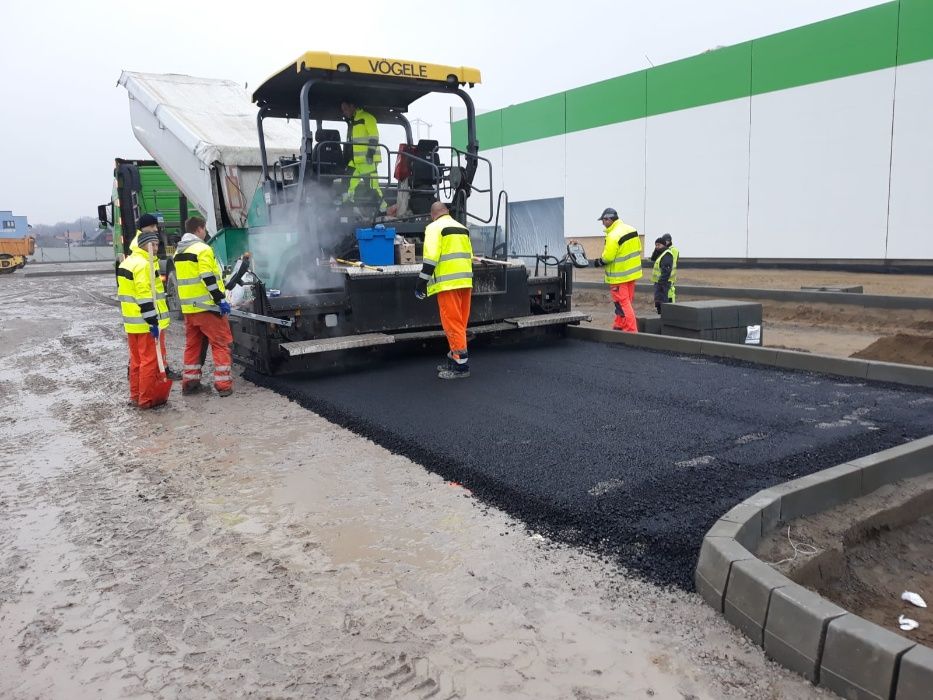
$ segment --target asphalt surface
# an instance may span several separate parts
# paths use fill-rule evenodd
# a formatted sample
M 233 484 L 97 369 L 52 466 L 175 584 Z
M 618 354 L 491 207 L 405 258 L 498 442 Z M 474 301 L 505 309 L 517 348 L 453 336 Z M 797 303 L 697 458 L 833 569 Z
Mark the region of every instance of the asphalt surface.
M 568 340 L 541 347 L 480 350 L 471 358 L 472 378 L 448 382 L 436 378 L 437 358 L 409 358 L 362 372 L 324 377 L 247 377 L 283 394 L 331 420 L 421 464 L 555 539 L 594 548 L 653 582 L 689 589 L 702 536 L 721 514 L 757 490 L 933 433 L 933 392 L 799 372 L 779 371 L 741 363 Z

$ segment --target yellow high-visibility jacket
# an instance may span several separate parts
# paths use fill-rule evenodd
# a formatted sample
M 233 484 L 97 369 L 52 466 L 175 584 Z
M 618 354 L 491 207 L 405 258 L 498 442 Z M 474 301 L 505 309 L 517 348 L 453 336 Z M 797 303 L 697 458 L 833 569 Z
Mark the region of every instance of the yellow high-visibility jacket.
M 178 293 L 182 314 L 192 314 L 212 310 L 204 307 L 216 307 L 226 296 L 220 267 L 210 246 L 191 234 L 187 234 L 181 239 L 174 256 L 174 262 Z
M 378 146 L 379 140 L 379 132 L 374 116 L 358 107 L 350 123 L 348 139 L 352 144 L 352 157 L 349 163 L 350 167 L 356 170 L 363 169 L 372 169 L 381 162 L 381 150 Z
M 606 238 L 601 257 L 604 265 L 604 281 L 610 285 L 619 284 L 639 279 L 642 275 L 641 259 L 642 254 L 640 241 L 636 229 L 618 219 L 605 229 Z
M 138 248 L 119 265 L 117 271 L 118 293 L 125 332 L 129 334 L 149 333 L 151 325 L 157 325 L 161 329 L 167 328 L 170 323 L 164 288 L 158 268 L 158 260 L 150 258 L 148 252 Z M 150 272 L 154 268 L 155 275 L 155 291 L 151 287 Z
M 427 293 L 430 297 L 438 292 L 461 288 L 472 288 L 473 269 L 472 260 L 473 252 L 468 230 L 448 214 L 440 217 L 426 227 L 425 232 L 423 252 L 423 265 L 420 277 L 427 281 Z

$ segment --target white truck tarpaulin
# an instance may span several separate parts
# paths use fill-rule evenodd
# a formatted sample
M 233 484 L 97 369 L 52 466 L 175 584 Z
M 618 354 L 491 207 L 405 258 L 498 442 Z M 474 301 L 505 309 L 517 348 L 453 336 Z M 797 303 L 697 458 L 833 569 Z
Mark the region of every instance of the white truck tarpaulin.
M 257 128 L 257 109 L 243 86 L 232 81 L 173 74 L 154 74 L 123 71 L 118 82 L 128 91 L 132 127 L 136 138 L 195 206 L 206 215 L 211 232 L 223 226 L 224 217 L 233 227 L 246 227 L 248 207 L 261 178 L 261 164 Z M 270 166 L 278 157 L 298 153 L 301 135 L 299 122 L 270 119 L 264 122 L 264 132 Z

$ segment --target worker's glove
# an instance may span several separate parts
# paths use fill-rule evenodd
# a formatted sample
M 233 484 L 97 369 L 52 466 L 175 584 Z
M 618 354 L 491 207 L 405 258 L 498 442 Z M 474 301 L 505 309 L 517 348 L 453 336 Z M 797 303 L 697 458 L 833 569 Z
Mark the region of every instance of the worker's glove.
M 160 330 L 157 324 L 153 324 L 155 325 L 150 325 L 149 329 L 149 333 L 154 339 L 158 339 L 160 334 Z
M 231 311 L 231 307 L 228 301 L 222 299 L 218 304 L 219 309 L 222 316 L 228 315 Z
M 594 267 L 603 267 L 604 263 L 601 257 L 598 257 L 593 260 Z
M 417 299 L 424 300 L 427 296 L 427 281 L 421 278 L 419 278 L 416 283 L 414 292 Z
M 366 153 L 366 162 L 371 165 L 374 161 L 375 153 L 375 149 L 369 148 Z

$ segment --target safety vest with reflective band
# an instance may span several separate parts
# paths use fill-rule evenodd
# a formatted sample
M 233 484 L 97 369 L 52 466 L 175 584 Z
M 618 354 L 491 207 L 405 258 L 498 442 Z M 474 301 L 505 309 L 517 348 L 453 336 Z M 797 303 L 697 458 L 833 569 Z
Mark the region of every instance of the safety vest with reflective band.
M 157 261 L 150 260 L 149 253 L 138 248 L 120 264 L 117 270 L 118 294 L 125 332 L 129 334 L 149 333 L 151 325 L 158 323 L 160 329 L 167 328 L 170 322 L 163 283 L 157 267 Z M 155 292 L 151 289 L 150 270 L 155 266 Z
M 660 265 L 664 256 L 670 254 L 672 258 L 672 269 L 668 281 L 673 285 L 677 279 L 677 270 L 678 266 L 679 252 L 675 247 L 671 246 L 662 252 L 655 260 L 651 282 L 656 283 L 660 281 L 661 273 Z
M 641 260 L 642 255 L 640 241 L 636 230 L 618 219 L 605 229 L 606 235 L 604 247 L 601 257 L 604 264 L 604 281 L 610 285 L 619 284 L 639 279 L 642 275 Z
M 472 288 L 473 269 L 472 258 L 472 247 L 468 230 L 448 214 L 440 217 L 426 227 L 425 232 L 423 252 L 423 265 L 420 277 L 427 281 L 427 294 L 431 296 L 439 292 L 461 288 Z
M 178 246 L 174 258 L 177 288 L 182 313 L 187 314 L 201 313 L 217 306 L 225 297 L 225 290 L 222 278 L 222 273 L 211 248 L 201 240 L 192 241 L 183 239 Z
M 352 143 L 352 156 L 349 166 L 354 169 L 366 168 L 366 166 L 373 168 L 381 162 L 381 150 L 378 146 L 379 140 L 379 134 L 375 119 L 370 113 L 358 108 L 354 114 L 350 124 L 348 140 Z

